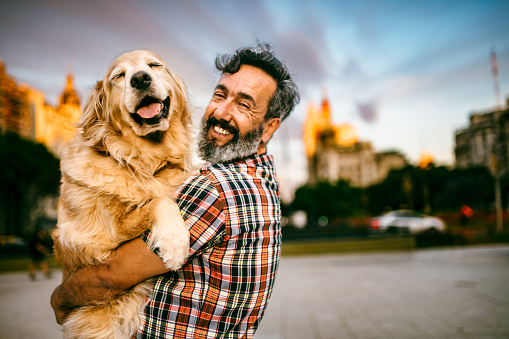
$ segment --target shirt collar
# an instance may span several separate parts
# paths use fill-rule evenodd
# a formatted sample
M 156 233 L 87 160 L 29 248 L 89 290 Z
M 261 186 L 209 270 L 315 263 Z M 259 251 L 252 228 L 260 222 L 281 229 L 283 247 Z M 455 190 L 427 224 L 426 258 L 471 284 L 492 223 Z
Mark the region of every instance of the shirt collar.
M 242 159 L 233 162 L 227 163 L 212 164 L 210 163 L 207 164 L 202 167 L 202 170 L 205 170 L 215 165 L 227 165 L 232 164 L 230 165 L 246 164 L 257 165 L 265 162 L 268 161 L 272 164 L 273 158 L 272 156 L 267 154 L 267 150 L 266 146 L 260 146 L 262 147 L 258 148 L 257 152 Z

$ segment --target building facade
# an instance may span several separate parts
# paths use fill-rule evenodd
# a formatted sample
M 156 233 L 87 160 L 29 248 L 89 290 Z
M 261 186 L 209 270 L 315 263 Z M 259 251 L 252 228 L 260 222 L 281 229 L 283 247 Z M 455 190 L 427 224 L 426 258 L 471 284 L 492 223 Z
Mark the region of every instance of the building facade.
M 0 129 L 11 131 L 24 137 L 31 139 L 35 132 L 33 128 L 34 124 L 33 117 L 30 115 L 29 102 L 24 90 L 20 88 L 14 79 L 7 75 L 5 65 L 0 60 Z
M 353 187 L 367 187 L 380 182 L 386 178 L 390 170 L 404 168 L 408 163 L 406 159 L 400 152 L 392 151 L 376 153 L 369 141 L 359 141 L 355 129 L 349 124 L 334 125 L 331 121 L 330 106 L 327 99 L 323 99 L 320 110 L 311 104 L 308 108 L 308 112 L 304 128 L 304 134 L 306 150 L 308 161 L 309 183 L 313 184 L 322 181 L 335 182 L 341 180 L 348 181 Z
M 455 166 L 458 168 L 464 168 L 481 166 L 489 168 L 492 172 L 497 171 L 500 176 L 509 174 L 509 100 L 508 98 L 506 109 L 489 112 L 471 114 L 468 128 L 457 131 L 455 135 Z
M 63 146 L 76 134 L 75 124 L 79 121 L 82 111 L 79 97 L 74 87 L 72 75 L 68 75 L 66 84 L 60 97 L 58 105 L 54 107 L 46 103 L 44 94 L 37 90 L 25 84 L 18 85 L 14 79 L 7 74 L 5 65 L 0 61 L 0 129 L 17 133 L 25 138 L 44 144 L 56 156 L 60 158 Z

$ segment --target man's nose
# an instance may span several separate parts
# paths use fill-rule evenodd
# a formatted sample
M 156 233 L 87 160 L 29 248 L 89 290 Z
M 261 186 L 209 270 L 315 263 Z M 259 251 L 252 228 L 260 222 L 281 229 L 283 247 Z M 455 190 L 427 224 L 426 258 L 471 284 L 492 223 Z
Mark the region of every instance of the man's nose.
M 232 111 L 231 104 L 228 100 L 222 101 L 224 102 L 219 103 L 214 112 L 214 117 L 218 120 L 224 120 L 229 122 L 232 118 Z

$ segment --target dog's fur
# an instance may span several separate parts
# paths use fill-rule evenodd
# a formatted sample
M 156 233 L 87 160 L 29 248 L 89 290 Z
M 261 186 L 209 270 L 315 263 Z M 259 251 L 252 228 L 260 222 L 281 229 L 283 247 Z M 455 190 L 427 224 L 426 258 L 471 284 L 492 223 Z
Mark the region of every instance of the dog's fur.
M 138 50 L 123 54 L 114 60 L 88 100 L 78 126 L 80 133 L 65 146 L 61 162 L 62 182 L 58 213 L 58 224 L 53 234 L 56 255 L 63 267 L 63 280 L 80 268 L 105 263 L 110 253 L 122 243 L 138 236 L 146 229 L 152 229 L 152 245 L 158 247 L 167 267 L 174 270 L 180 268 L 189 253 L 189 232 L 172 197 L 176 189 L 191 172 L 190 141 L 190 128 L 191 122 L 184 85 L 159 56 L 147 51 Z M 83 307 L 73 311 L 63 326 L 66 338 L 128 338 L 137 329 L 139 312 L 152 288 L 152 283 L 148 281 L 140 284 L 119 296 L 97 305 Z M 164 109 L 154 116 L 138 113 L 140 108 L 155 103 Z

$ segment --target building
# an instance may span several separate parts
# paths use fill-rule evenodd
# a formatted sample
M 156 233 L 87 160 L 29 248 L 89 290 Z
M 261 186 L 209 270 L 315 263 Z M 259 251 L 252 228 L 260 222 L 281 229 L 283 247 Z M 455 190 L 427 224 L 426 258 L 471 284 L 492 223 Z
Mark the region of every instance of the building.
M 66 85 L 59 99 L 58 105 L 54 107 L 46 103 L 44 94 L 25 84 L 18 85 L 14 79 L 7 74 L 5 65 L 0 60 L 0 129 L 15 132 L 28 139 L 44 144 L 52 152 L 59 158 L 64 145 L 77 133 L 74 126 L 78 121 L 82 111 L 79 97 L 74 87 L 72 75 L 68 75 Z
M 369 141 L 359 141 L 355 128 L 347 123 L 337 125 L 332 123 L 330 107 L 328 99 L 324 98 L 319 109 L 313 104 L 308 105 L 307 116 L 304 126 L 304 139 L 308 161 L 309 181 L 310 185 L 322 181 L 335 182 L 341 180 L 347 181 L 354 187 L 368 187 L 385 179 L 390 170 L 404 168 L 408 163 L 404 156 L 396 151 L 376 153 Z
M 505 109 L 481 113 L 474 113 L 470 115 L 470 122 L 467 128 L 457 131 L 455 135 L 455 166 L 458 168 L 464 168 L 482 166 L 490 169 L 494 173 L 496 167 L 498 170 L 498 174 L 502 176 L 509 173 L 509 98 Z
M 35 133 L 33 129 L 34 123 L 30 114 L 28 99 L 25 94 L 25 91 L 18 86 L 14 79 L 7 75 L 5 65 L 0 60 L 0 129 L 14 132 L 26 138 L 31 138 Z

